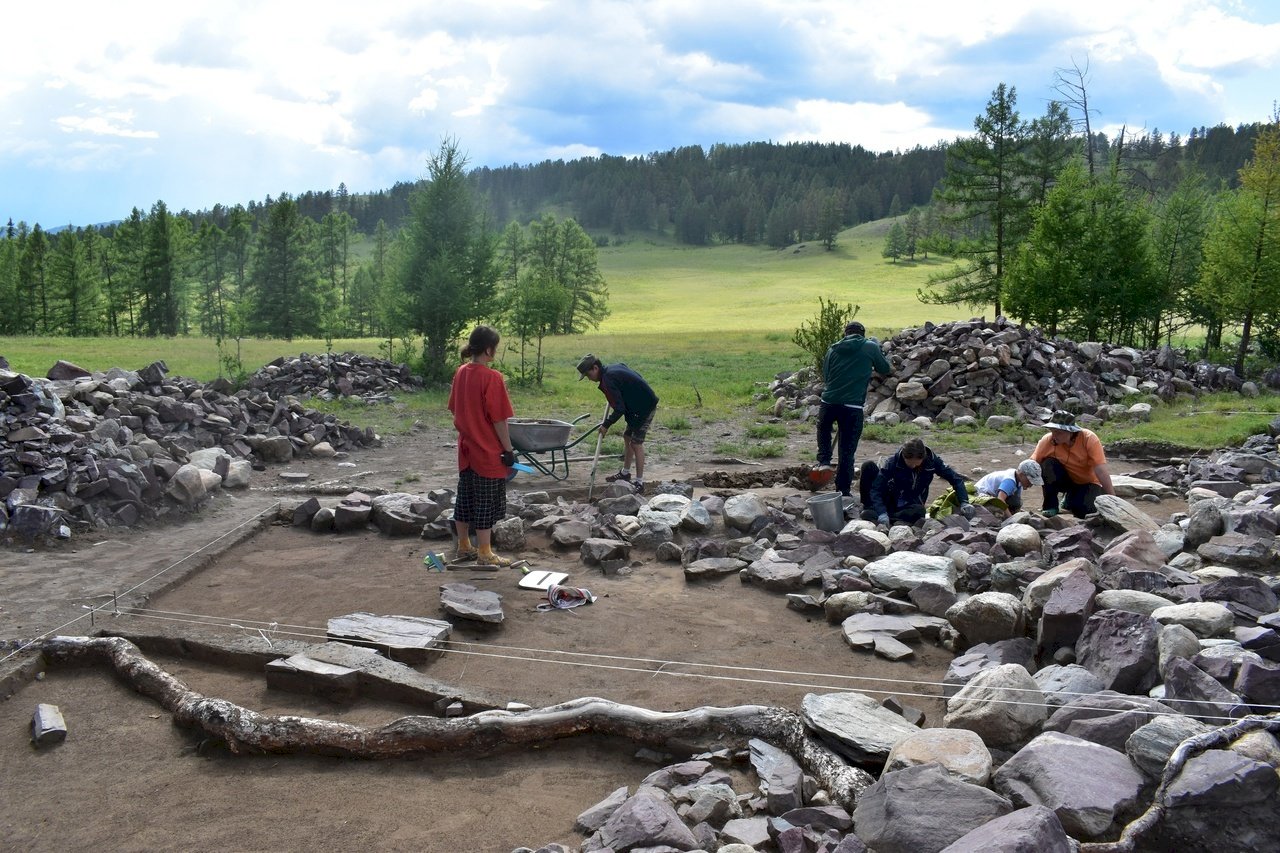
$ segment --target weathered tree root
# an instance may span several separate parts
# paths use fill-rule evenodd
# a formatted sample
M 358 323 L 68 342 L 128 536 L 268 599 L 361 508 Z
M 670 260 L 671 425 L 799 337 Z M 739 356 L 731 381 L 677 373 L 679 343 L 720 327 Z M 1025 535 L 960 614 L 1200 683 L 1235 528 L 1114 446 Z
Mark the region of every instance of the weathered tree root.
M 1275 714 L 1261 716 L 1248 716 L 1230 725 L 1186 739 L 1174 751 L 1165 765 L 1159 785 L 1153 795 L 1151 806 L 1141 815 L 1126 826 L 1117 841 L 1111 842 L 1080 843 L 1080 853 L 1132 853 L 1141 837 L 1157 825 L 1163 818 L 1167 810 L 1165 795 L 1168 787 L 1179 775 L 1188 760 L 1206 750 L 1228 745 L 1252 731 L 1266 730 L 1274 734 L 1280 733 L 1280 718 Z
M 850 766 L 807 732 L 797 713 L 770 706 L 702 707 L 680 712 L 659 712 L 590 697 L 524 712 L 487 711 L 455 719 L 408 715 L 375 729 L 304 717 L 264 715 L 222 699 L 201 696 L 145 657 L 137 647 L 123 638 L 54 637 L 44 643 L 43 654 L 50 665 L 110 664 L 121 679 L 172 713 L 174 722 L 225 742 L 233 753 L 310 753 L 369 759 L 385 759 L 433 753 L 481 752 L 588 734 L 616 736 L 650 748 L 688 750 L 723 746 L 725 737 L 741 742 L 758 737 L 788 752 L 843 807 L 852 810 L 860 793 L 874 781 L 867 772 Z

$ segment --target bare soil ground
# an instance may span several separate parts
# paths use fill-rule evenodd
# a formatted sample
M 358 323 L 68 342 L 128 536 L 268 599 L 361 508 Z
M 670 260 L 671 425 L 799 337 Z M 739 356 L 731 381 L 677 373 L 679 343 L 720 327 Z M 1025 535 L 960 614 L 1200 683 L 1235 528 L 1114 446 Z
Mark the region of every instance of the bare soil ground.
M 165 520 L 143 529 L 85 536 L 54 549 L 0 551 L 0 638 L 92 633 L 85 608 L 115 594 L 172 621 L 119 616 L 118 625 L 133 631 L 223 630 L 192 624 L 212 615 L 221 623 L 277 622 L 279 635 L 322 633 L 327 618 L 357 611 L 439 617 L 438 583 L 462 580 L 503 594 L 506 620 L 499 629 L 455 628 L 455 652 L 420 668 L 431 677 L 490 697 L 537 706 L 590 695 L 661 710 L 754 703 L 798 707 L 802 695 L 846 687 L 901 697 L 939 723 L 943 709 L 935 688 L 910 683 L 940 681 L 951 655 L 921 644 L 913 661 L 894 664 L 849 650 L 836 627 L 786 608 L 782 596 L 742 584 L 737 578 L 687 584 L 679 567 L 646 560 L 628 576 L 604 577 L 534 537 L 523 555 L 536 567 L 564 571 L 600 599 L 571 611 L 537 612 L 538 594 L 517 589 L 518 572 L 427 574 L 421 558 L 435 543 L 363 533 L 334 537 L 274 525 L 254 535 L 252 521 L 291 495 L 278 489 L 280 469 L 261 473 L 249 493 L 220 495 L 196 516 Z M 172 725 L 160 708 L 100 670 L 51 671 L 41 680 L 27 680 L 41 664 L 25 652 L 0 663 L 0 693 L 17 692 L 0 706 L 1 848 L 30 850 L 153 849 L 318 850 L 364 848 L 429 851 L 504 851 L 556 841 L 575 847 L 581 839 L 572 829 L 575 816 L 619 786 L 634 785 L 656 765 L 636 757 L 634 747 L 600 738 L 582 738 L 520 753 L 378 762 L 302 756 L 235 756 Z M 329 482 L 411 491 L 454 486 L 452 434 L 425 430 L 353 456 L 354 468 L 315 459 L 288 467 L 311 473 L 310 487 Z M 366 700 L 346 705 L 269 689 L 261 676 L 174 659 L 158 661 L 195 690 L 271 714 L 295 714 L 375 726 L 422 708 Z M 649 480 L 691 477 L 716 467 L 711 450 L 721 435 L 654 436 Z M 59 705 L 71 731 L 65 743 L 36 751 L 28 742 L 31 714 L 40 701 Z M 960 471 L 1016 464 L 1023 445 L 944 455 Z M 591 466 L 582 462 L 565 484 L 523 476 L 512 488 L 564 490 L 581 497 Z M 587 666 L 542 661 L 554 650 L 592 654 Z M 893 448 L 864 442 L 859 458 L 883 455 Z M 806 457 L 807 436 L 796 435 L 791 459 Z M 1166 504 L 1144 507 L 1159 518 L 1179 507 Z M 1112 470 L 1123 473 L 1136 467 L 1116 460 Z M 691 664 L 732 666 L 713 673 Z

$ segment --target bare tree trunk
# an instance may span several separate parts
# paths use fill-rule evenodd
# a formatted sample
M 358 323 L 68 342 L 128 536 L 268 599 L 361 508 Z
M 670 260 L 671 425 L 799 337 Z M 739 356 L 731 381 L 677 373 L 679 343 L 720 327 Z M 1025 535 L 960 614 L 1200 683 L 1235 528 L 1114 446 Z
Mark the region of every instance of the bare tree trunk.
M 122 680 L 172 713 L 175 723 L 223 741 L 233 753 L 308 753 L 370 759 L 382 759 L 446 752 L 485 752 L 512 746 L 534 745 L 578 735 L 612 735 L 649 747 L 686 752 L 725 746 L 726 737 L 744 742 L 754 737 L 767 741 L 790 753 L 831 795 L 833 801 L 852 811 L 859 794 L 874 781 L 866 772 L 848 765 L 806 731 L 798 713 L 769 706 L 702 707 L 680 712 L 660 712 L 589 697 L 526 712 L 488 711 L 457 719 L 408 715 L 375 729 L 304 717 L 264 715 L 222 699 L 204 697 L 147 659 L 135 645 L 121 638 L 55 637 L 45 642 L 42 653 L 52 665 L 111 665 Z

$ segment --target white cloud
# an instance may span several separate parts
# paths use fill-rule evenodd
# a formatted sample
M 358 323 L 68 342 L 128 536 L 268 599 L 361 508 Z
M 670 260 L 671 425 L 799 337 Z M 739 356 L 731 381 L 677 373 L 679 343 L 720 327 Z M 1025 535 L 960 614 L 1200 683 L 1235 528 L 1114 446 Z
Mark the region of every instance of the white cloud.
M 128 126 L 132 124 L 135 115 L 130 111 L 124 112 L 101 112 L 88 116 L 63 116 L 55 119 L 55 123 L 65 132 L 77 132 L 103 136 L 113 136 L 129 138 L 158 138 L 159 134 L 153 130 L 136 130 Z
M 989 0 L 983 4 L 936 0 L 646 0 L 459 0 L 452 4 L 384 0 L 263 3 L 250 0 L 192 0 L 157 13 L 152 3 L 96 4 L 75 0 L 69 5 L 17 4 L 6 17 L 6 73 L 0 76 L 0 182 L 10 206 L 61 211 L 85 204 L 93 194 L 53 198 L 23 172 L 38 162 L 47 180 L 72 167 L 156 181 L 155 194 L 191 207 L 243 198 L 179 198 L 194 172 L 210 171 L 277 194 L 288 176 L 300 191 L 338 183 L 370 190 L 420 176 L 423 163 L 444 135 L 457 137 L 475 166 L 655 150 L 690 144 L 754 140 L 842 140 L 878 151 L 926 145 L 967 133 L 997 82 L 1017 85 L 1027 115 L 1051 93 L 1053 69 L 1088 59 L 1100 126 L 1127 122 L 1172 129 L 1222 121 L 1261 120 L 1269 114 L 1280 51 L 1280 9 L 1228 0 Z M 69 146 L 85 139 L 112 144 L 92 150 Z M 229 178 L 200 191 L 231 192 Z

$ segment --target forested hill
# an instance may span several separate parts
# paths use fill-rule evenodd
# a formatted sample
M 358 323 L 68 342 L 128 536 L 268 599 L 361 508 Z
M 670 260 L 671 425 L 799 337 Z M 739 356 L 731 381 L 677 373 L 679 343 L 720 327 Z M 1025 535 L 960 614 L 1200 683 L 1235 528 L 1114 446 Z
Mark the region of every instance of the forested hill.
M 496 231 L 511 221 L 526 223 L 548 211 L 573 218 L 592 233 L 620 236 L 662 230 L 691 245 L 725 242 L 778 245 L 794 234 L 814 233 L 824 210 L 847 226 L 907 212 L 911 207 L 928 204 L 945 170 L 948 143 L 878 154 L 845 143 L 758 143 L 688 146 L 638 157 L 605 156 L 471 170 L 472 187 L 487 201 L 489 221 Z M 1092 145 L 1104 163 L 1115 162 L 1131 184 L 1157 196 L 1166 195 L 1194 166 L 1213 184 L 1235 185 L 1238 171 L 1249 156 L 1260 125 L 1194 127 L 1186 137 L 1153 131 L 1112 140 L 1095 132 Z M 296 197 L 301 213 L 317 221 L 334 209 L 350 212 L 360 232 L 371 233 L 380 219 L 394 230 L 408 213 L 408 198 L 418 182 L 401 182 L 387 190 L 366 194 L 308 192 Z M 250 202 L 250 212 L 265 205 Z

